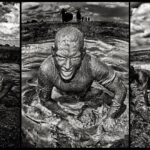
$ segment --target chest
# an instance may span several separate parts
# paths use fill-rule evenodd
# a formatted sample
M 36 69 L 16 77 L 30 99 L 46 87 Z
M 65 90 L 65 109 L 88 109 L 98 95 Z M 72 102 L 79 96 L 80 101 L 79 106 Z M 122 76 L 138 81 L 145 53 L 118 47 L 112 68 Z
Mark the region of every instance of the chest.
M 84 92 L 91 86 L 92 82 L 92 78 L 90 74 L 91 73 L 86 73 L 88 74 L 81 72 L 80 72 L 76 74 L 73 79 L 69 82 L 64 82 L 60 77 L 59 75 L 57 79 L 57 80 L 55 84 L 55 85 L 60 91 L 65 92 L 69 94 L 70 93 L 80 93 Z

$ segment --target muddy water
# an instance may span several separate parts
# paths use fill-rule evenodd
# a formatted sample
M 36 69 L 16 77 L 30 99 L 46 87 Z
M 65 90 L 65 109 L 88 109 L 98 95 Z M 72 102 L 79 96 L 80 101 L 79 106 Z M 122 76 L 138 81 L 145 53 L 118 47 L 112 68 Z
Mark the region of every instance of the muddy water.
M 27 138 L 31 145 L 38 147 L 49 147 L 47 146 L 56 147 L 91 147 L 111 147 L 117 140 L 125 139 L 125 135 L 128 135 L 128 94 L 125 101 L 127 109 L 121 117 L 116 120 L 117 124 L 113 130 L 109 132 L 103 132 L 102 127 L 103 118 L 108 110 L 104 107 L 100 107 L 95 110 L 98 115 L 93 124 L 91 117 L 96 113 L 92 114 L 93 110 L 88 109 L 83 118 L 85 123 L 83 123 L 78 120 L 73 120 L 70 122 L 71 126 L 64 122 L 62 123 L 60 119 L 42 106 L 39 104 L 35 90 L 36 87 L 37 71 L 42 61 L 46 58 L 51 54 L 51 48 L 53 45 L 53 40 L 51 41 L 46 41 L 45 43 L 29 44 L 23 46 L 22 65 L 22 101 L 24 110 L 22 110 L 23 120 L 22 128 Z M 117 39 L 111 39 L 107 44 L 101 41 L 89 40 L 85 40 L 85 46 L 88 54 L 97 56 L 101 61 L 112 67 L 123 81 L 126 87 L 128 88 L 128 43 Z M 58 124 L 63 127 L 63 131 L 58 131 L 57 128 Z M 84 132 L 83 127 L 89 130 L 88 132 Z M 92 136 L 89 136 L 89 132 L 91 133 L 91 129 L 93 133 L 95 131 Z M 86 113 L 89 114 L 86 117 Z M 30 84 L 27 82 L 30 81 Z M 64 128 L 67 127 L 67 129 Z

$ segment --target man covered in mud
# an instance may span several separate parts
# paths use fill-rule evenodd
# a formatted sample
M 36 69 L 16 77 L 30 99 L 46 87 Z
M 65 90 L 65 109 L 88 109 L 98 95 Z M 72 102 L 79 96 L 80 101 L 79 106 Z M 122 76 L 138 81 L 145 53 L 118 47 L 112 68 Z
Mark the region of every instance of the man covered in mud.
M 125 111 L 124 101 L 126 96 L 126 89 L 120 78 L 117 76 L 113 70 L 103 63 L 97 58 L 86 53 L 86 49 L 84 47 L 84 39 L 83 34 L 77 28 L 73 27 L 65 27 L 58 31 L 55 37 L 55 46 L 52 50 L 52 54 L 41 64 L 38 74 L 38 86 L 37 91 L 41 104 L 50 110 L 54 113 L 60 116 L 60 117 L 68 120 L 75 116 L 75 114 L 72 114 L 65 111 L 58 103 L 75 103 L 74 100 L 75 98 L 77 102 L 84 101 L 87 107 L 97 107 L 104 103 L 108 104 L 110 107 L 109 113 L 108 113 L 105 126 L 108 128 L 114 126 L 115 122 L 115 118 L 119 117 L 123 113 L 122 109 L 123 107 Z M 113 98 L 101 90 L 92 88 L 91 86 L 93 82 L 97 82 L 97 84 L 103 86 L 114 94 Z M 58 96 L 52 96 L 52 90 L 54 87 L 60 98 L 56 97 Z M 77 117 L 81 116 L 84 109 L 84 105 Z M 66 95 L 74 98 L 67 99 L 67 97 L 61 100 L 61 97 L 66 96 Z M 100 98 L 95 98 L 98 96 Z

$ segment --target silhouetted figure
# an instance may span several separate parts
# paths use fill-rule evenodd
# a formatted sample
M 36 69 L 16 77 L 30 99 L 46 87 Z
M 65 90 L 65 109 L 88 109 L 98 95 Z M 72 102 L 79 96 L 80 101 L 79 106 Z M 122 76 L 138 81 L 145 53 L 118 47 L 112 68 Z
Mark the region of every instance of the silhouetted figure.
M 84 17 L 82 17 L 81 19 L 82 23 L 84 21 Z
M 84 21 L 88 22 L 86 21 L 88 21 L 88 17 L 84 17 Z
M 90 17 L 87 17 L 87 21 L 90 21 Z
M 76 15 L 77 22 L 80 22 L 82 17 L 81 14 L 80 9 L 78 9 Z
M 63 8 L 61 11 L 62 18 L 62 22 L 68 22 L 72 20 L 73 18 L 73 14 L 68 12 L 65 12 L 67 11 Z

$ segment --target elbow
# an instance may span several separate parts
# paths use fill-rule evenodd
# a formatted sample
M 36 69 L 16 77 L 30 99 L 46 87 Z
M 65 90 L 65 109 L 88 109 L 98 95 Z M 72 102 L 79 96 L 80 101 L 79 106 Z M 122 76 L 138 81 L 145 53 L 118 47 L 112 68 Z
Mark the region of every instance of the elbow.
M 127 89 L 123 83 L 122 83 L 121 87 L 119 91 L 120 95 L 120 103 L 123 104 L 125 100 L 127 93 Z

